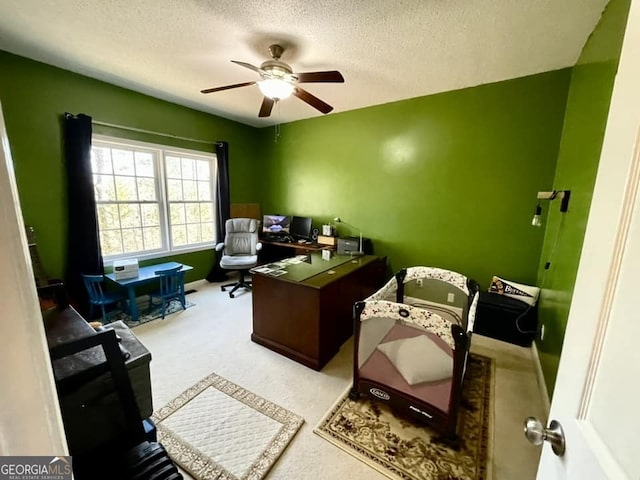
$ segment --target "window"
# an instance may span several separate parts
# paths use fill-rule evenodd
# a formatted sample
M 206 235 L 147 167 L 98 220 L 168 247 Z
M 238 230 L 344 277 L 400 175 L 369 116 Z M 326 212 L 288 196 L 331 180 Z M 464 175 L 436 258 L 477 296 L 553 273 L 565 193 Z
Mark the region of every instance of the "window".
M 125 257 L 151 258 L 163 256 L 170 253 L 198 250 L 211 247 L 215 241 L 214 181 L 216 177 L 216 155 L 94 135 L 91 158 L 101 246 L 103 257 L 109 260 Z

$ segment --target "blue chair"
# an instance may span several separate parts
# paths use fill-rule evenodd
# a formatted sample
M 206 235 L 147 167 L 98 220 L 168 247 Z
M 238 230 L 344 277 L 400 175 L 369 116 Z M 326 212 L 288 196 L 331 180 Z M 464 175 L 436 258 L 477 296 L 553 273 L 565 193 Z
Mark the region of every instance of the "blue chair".
M 181 266 L 165 270 L 157 271 L 154 273 L 158 276 L 160 283 L 160 289 L 149 294 L 149 311 L 153 306 L 153 302 L 154 298 L 162 300 L 162 319 L 165 319 L 166 310 L 171 301 L 175 299 L 179 301 L 186 311 L 186 303 L 184 289 L 184 271 L 182 271 L 182 264 Z
M 116 304 L 120 303 L 123 307 L 122 310 L 126 310 L 126 295 L 122 292 L 106 292 L 103 286 L 104 276 L 102 275 L 88 275 L 82 274 L 84 284 L 89 296 L 89 318 L 92 320 L 95 306 L 100 306 L 102 313 L 102 318 L 104 323 L 108 323 L 105 307 L 112 304 Z

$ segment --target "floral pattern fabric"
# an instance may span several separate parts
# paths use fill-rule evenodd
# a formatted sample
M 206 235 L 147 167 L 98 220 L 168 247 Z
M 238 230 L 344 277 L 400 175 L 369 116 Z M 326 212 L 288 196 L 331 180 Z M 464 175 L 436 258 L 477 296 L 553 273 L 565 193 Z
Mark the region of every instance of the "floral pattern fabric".
M 360 321 L 367 321 L 376 318 L 390 318 L 410 326 L 417 326 L 436 335 L 446 342 L 451 349 L 455 349 L 455 343 L 451 331 L 451 323 L 445 320 L 438 314 L 424 308 L 411 306 L 383 300 L 377 301 L 366 301 L 364 309 L 360 316 Z
M 468 295 L 469 291 L 467 285 L 467 277 L 459 273 L 435 267 L 416 266 L 405 269 L 407 273 L 404 282 L 406 283 L 409 281 L 419 279 L 434 279 L 446 282 L 456 287 Z
M 435 267 L 415 266 L 406 268 L 406 274 L 404 279 L 404 283 L 419 279 L 433 279 L 443 281 L 461 290 L 467 297 L 470 293 L 467 283 L 467 277 L 457 272 Z M 365 301 L 382 301 L 395 302 L 398 286 L 396 277 L 394 275 L 385 285 L 368 297 Z M 479 294 L 476 292 L 469 308 L 466 321 L 466 332 L 472 332 L 473 331 Z M 449 337 L 451 336 L 449 331 Z

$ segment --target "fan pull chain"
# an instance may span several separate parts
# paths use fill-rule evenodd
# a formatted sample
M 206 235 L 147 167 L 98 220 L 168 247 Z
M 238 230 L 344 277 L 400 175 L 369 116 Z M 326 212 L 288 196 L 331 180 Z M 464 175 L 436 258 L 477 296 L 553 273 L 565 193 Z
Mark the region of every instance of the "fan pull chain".
M 274 126 L 274 143 L 278 143 L 280 137 L 281 131 L 281 126 L 279 116 L 280 118 L 280 102 L 276 101 L 275 105 L 276 111 L 274 117 L 276 117 L 277 121 L 277 122 Z

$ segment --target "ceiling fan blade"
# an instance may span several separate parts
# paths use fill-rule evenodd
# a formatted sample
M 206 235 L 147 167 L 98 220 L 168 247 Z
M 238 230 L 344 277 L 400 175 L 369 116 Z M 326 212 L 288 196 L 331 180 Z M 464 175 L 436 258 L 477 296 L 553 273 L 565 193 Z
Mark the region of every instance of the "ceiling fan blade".
M 321 82 L 328 83 L 344 83 L 344 79 L 340 72 L 333 70 L 335 71 L 322 71 L 316 72 L 296 73 L 292 74 L 297 77 L 299 83 Z
M 294 95 L 318 110 L 323 113 L 326 114 L 333 110 L 333 107 L 326 103 L 300 87 L 296 86 L 294 89 L 293 94 Z
M 253 81 L 251 82 L 247 82 L 219 87 L 212 88 L 201 90 L 201 93 L 205 94 L 220 91 L 236 88 L 252 85 L 256 83 L 257 82 Z
M 231 62 L 249 69 L 254 71 L 260 74 L 262 74 L 265 72 L 260 68 L 255 66 L 248 63 L 237 61 L 231 60 Z
M 274 100 L 270 98 L 265 96 L 262 103 L 259 113 L 258 117 L 266 117 L 270 116 L 273 106 L 275 102 Z

